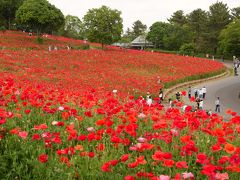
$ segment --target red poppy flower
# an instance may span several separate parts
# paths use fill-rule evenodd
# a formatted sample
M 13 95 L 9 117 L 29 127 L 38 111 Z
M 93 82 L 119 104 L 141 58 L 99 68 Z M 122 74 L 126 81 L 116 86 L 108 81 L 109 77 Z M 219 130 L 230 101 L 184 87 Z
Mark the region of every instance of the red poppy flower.
M 46 163 L 48 160 L 48 155 L 46 154 L 41 154 L 40 156 L 39 154 L 38 160 L 42 163 Z

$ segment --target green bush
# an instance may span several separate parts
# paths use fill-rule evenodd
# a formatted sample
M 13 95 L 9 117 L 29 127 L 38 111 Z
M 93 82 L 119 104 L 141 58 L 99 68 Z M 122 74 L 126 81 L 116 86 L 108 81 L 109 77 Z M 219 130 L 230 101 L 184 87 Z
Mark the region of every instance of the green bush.
M 36 39 L 36 43 L 39 44 L 44 44 L 44 39 L 40 37 L 37 37 Z
M 192 56 L 195 54 L 196 49 L 194 44 L 192 43 L 186 43 L 188 44 L 183 44 L 180 48 L 180 54 Z
M 5 32 L 6 30 L 5 26 L 0 26 L 0 31 Z
M 224 69 L 218 70 L 218 71 L 205 74 L 195 75 L 183 78 L 184 79 L 180 79 L 178 80 L 165 83 L 164 84 L 164 88 L 166 88 L 166 89 L 176 85 L 182 83 L 195 80 L 203 79 L 219 75 L 220 74 L 221 74 L 226 71 L 225 67 Z

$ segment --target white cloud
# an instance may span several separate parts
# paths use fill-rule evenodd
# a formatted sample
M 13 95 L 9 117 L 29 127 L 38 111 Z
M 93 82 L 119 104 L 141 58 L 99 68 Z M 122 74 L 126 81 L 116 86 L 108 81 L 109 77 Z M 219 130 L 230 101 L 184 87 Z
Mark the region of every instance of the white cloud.
M 105 5 L 113 9 L 117 9 L 121 11 L 125 30 L 128 27 L 132 27 L 132 23 L 137 20 L 140 20 L 149 27 L 156 21 L 166 21 L 174 12 L 178 10 L 182 10 L 186 13 L 189 13 L 195 9 L 200 8 L 204 10 L 208 10 L 210 5 L 218 1 L 216 0 L 49 0 L 49 2 L 57 7 L 66 15 L 68 14 L 77 16 L 82 19 L 88 10 L 88 9 L 102 7 L 100 6 Z M 226 3 L 230 9 L 232 8 L 240 6 L 239 0 L 222 0 L 222 2 Z

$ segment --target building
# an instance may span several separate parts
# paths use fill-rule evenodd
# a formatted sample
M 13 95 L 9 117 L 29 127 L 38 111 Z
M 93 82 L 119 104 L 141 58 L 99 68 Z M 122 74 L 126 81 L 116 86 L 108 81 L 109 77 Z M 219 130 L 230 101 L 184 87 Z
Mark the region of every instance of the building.
M 146 40 L 146 36 L 145 35 L 141 35 L 139 36 L 131 42 L 131 48 L 134 49 L 142 49 L 140 50 L 147 48 L 153 48 L 154 46 L 152 43 Z

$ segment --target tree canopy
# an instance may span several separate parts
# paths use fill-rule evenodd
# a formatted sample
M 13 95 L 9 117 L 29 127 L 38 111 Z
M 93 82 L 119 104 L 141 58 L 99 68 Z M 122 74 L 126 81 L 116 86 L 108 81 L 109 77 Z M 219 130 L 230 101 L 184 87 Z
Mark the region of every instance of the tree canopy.
M 172 24 L 175 25 L 184 26 L 182 25 L 186 24 L 187 21 L 186 16 L 185 16 L 183 11 L 181 10 L 177 10 L 179 11 L 174 12 L 170 19 L 167 20 Z
M 209 23 L 208 28 L 209 32 L 208 37 L 208 43 L 211 48 L 212 46 L 212 50 L 215 54 L 217 50 L 218 41 L 218 38 L 220 34 L 220 33 L 225 27 L 227 25 L 230 23 L 230 15 L 228 5 L 221 2 L 218 2 L 210 6 L 209 11 Z
M 233 8 L 231 11 L 231 15 L 233 20 L 236 19 L 240 19 L 240 5 L 239 7 Z
M 82 22 L 77 16 L 67 15 L 65 18 L 64 25 L 60 30 L 60 35 L 61 35 L 72 38 L 79 39 L 84 39 L 84 27 Z
M 24 0 L 0 0 L 0 19 L 2 19 L 2 25 L 4 25 L 9 29 L 11 28 L 11 24 L 14 19 L 15 19 L 15 14 L 18 9 L 22 4 Z
M 164 48 L 163 40 L 165 35 L 167 34 L 167 30 L 170 25 L 170 24 L 162 22 L 155 22 L 150 28 L 150 30 L 147 36 L 147 39 L 154 44 L 156 48 Z
M 53 30 L 57 30 L 64 22 L 64 17 L 61 11 L 55 7 L 56 6 L 50 4 L 47 0 L 25 0 L 24 2 L 17 11 L 16 14 L 17 21 L 22 24 L 27 25 L 37 32 L 37 33 L 44 32 L 52 32 Z
M 117 41 L 121 38 L 121 34 L 123 29 L 122 19 L 120 15 L 121 15 L 121 12 L 117 10 L 113 10 L 108 7 L 104 6 L 100 7 L 102 8 L 95 8 L 88 10 L 87 14 L 84 17 L 84 23 L 86 31 L 86 37 L 87 35 L 88 40 L 100 43 L 102 44 L 102 49 L 104 44 L 112 44 L 112 43 Z
M 220 45 L 219 49 L 220 53 L 224 55 L 225 56 L 232 56 L 234 55 L 239 57 L 240 55 L 240 20 L 236 20 L 227 26 L 221 33 L 219 38 L 220 40 Z
M 139 36 L 144 34 L 147 28 L 148 27 L 139 20 L 138 20 L 134 22 L 132 27 L 133 31 L 132 30 L 133 39 L 137 38 Z

